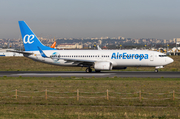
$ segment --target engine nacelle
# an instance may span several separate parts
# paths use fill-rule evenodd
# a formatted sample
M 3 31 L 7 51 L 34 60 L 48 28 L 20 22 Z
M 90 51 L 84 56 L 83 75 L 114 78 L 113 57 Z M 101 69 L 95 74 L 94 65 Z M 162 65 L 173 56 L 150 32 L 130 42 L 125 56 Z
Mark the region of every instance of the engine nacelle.
M 103 62 L 95 62 L 94 65 L 94 69 L 97 70 L 112 70 L 112 63 L 110 62 L 103 61 L 105 62 L 101 61 Z

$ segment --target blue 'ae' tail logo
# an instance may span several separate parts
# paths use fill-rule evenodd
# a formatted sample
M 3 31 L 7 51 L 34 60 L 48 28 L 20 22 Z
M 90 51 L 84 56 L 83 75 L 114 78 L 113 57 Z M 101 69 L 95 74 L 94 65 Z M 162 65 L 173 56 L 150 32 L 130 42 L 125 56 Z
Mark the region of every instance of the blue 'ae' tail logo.
M 24 21 L 19 21 L 19 25 L 22 37 L 22 40 L 24 45 L 25 51 L 39 51 L 38 46 L 42 51 L 45 50 L 57 50 L 52 48 L 51 48 L 42 44 L 33 32 L 29 27 Z
M 28 44 L 26 43 L 31 44 L 35 41 L 33 40 L 35 36 L 32 34 L 30 35 L 26 34 L 23 39 L 24 44 Z

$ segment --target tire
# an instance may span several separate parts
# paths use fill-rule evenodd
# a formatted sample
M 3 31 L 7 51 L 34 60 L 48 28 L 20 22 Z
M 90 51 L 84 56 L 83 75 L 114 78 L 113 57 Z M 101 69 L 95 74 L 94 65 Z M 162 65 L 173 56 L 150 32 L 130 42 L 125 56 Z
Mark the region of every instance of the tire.
M 156 68 L 154 72 L 158 73 L 158 69 L 157 70 Z
M 91 73 L 92 71 L 92 69 L 91 68 L 87 68 L 86 71 L 86 73 Z
M 86 71 L 86 73 L 89 73 L 89 68 L 87 68 Z

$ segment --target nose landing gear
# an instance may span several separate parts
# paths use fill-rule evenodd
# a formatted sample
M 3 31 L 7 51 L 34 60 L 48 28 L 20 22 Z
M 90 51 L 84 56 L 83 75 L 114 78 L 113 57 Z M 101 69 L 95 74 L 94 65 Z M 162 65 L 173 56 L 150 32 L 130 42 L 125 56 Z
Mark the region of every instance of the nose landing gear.
M 164 68 L 164 66 L 156 66 L 155 69 L 154 73 L 155 71 L 157 73 L 159 68 Z
M 156 68 L 154 72 L 158 73 L 158 69 L 157 70 Z

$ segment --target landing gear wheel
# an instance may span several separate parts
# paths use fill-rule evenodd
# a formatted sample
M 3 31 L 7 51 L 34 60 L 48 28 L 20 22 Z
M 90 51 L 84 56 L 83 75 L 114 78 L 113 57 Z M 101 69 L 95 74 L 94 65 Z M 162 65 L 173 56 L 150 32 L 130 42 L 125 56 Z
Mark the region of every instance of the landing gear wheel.
M 92 71 L 92 69 L 91 68 L 87 68 L 86 71 L 86 73 L 91 73 Z
M 156 68 L 154 72 L 158 73 L 158 69 L 157 70 Z
M 95 70 L 96 73 L 100 73 L 102 71 L 100 70 Z

